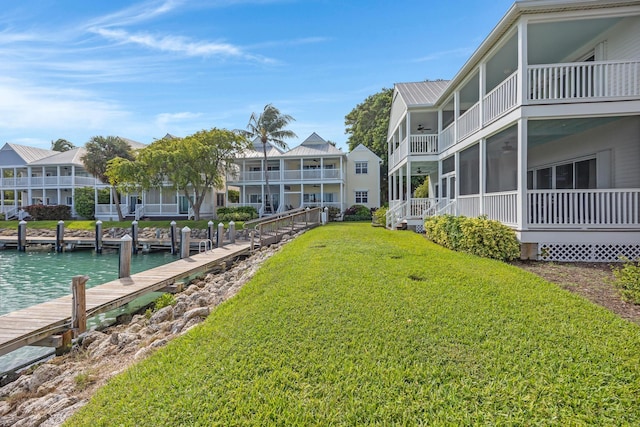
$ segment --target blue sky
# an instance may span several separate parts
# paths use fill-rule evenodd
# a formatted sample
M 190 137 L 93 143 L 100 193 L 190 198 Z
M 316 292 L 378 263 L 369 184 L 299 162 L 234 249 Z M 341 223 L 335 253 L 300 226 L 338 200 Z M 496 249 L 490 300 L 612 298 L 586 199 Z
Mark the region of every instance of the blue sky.
M 4 0 L 0 12 L 0 141 L 49 148 L 51 141 L 62 137 L 80 146 L 96 135 L 121 135 L 147 144 L 167 133 L 182 136 L 213 127 L 232 129 L 245 128 L 251 112 L 259 112 L 269 102 L 296 119 L 290 127 L 299 137 L 288 141 L 294 147 L 314 131 L 345 149 L 344 116 L 368 96 L 396 83 L 453 77 L 512 4 L 511 0 L 414 1 L 410 0 L 160 0 L 156 1 Z

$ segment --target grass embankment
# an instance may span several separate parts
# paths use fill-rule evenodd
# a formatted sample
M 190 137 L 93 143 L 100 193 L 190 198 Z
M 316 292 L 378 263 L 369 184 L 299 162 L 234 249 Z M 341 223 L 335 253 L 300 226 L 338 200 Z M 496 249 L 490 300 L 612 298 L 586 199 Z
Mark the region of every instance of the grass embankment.
M 67 220 L 65 223 L 65 229 L 74 230 L 95 230 L 95 221 L 89 220 Z M 209 219 L 205 220 L 176 220 L 177 226 L 180 228 L 187 226 L 192 229 L 207 229 Z M 43 220 L 41 221 L 27 221 L 27 228 L 40 229 L 47 229 L 56 230 L 58 220 Z M 143 220 L 138 223 L 140 229 L 147 227 L 163 228 L 166 229 L 170 228 L 171 220 Z M 103 230 L 107 230 L 114 227 L 127 228 L 131 228 L 131 221 L 103 221 Z M 17 230 L 19 221 L 0 221 L 0 228 L 13 229 Z M 242 230 L 243 222 L 239 221 L 235 223 L 236 225 L 236 230 Z M 216 226 L 221 221 L 213 220 Z M 229 222 L 224 222 L 226 228 Z
M 72 426 L 99 425 L 354 425 L 387 424 L 463 425 L 484 424 L 627 425 L 640 423 L 640 328 L 597 306 L 517 268 L 502 263 L 446 250 L 411 232 L 393 232 L 363 224 L 341 224 L 322 227 L 309 232 L 285 246 L 279 254 L 271 258 L 237 296 L 214 311 L 204 324 L 174 342 L 111 381 L 68 424 Z

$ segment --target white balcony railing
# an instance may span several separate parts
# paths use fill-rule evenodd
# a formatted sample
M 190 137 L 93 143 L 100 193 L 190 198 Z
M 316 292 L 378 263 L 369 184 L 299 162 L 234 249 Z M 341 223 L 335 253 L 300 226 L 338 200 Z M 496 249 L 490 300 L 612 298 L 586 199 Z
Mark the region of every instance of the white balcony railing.
M 458 129 L 457 140 L 460 141 L 466 137 L 479 129 L 481 125 L 480 116 L 480 103 L 478 102 L 460 116 L 458 120 Z
M 466 195 L 464 196 L 458 196 L 457 200 L 457 204 L 458 214 L 462 216 L 472 217 L 476 217 L 480 215 L 480 195 Z
M 556 64 L 533 65 L 528 67 L 529 101 L 551 101 L 577 99 L 593 99 L 640 96 L 640 61 L 600 61 L 598 62 L 564 63 Z
M 528 195 L 528 218 L 530 226 L 583 226 L 587 225 L 591 228 L 600 226 L 608 228 L 613 227 L 640 226 L 640 189 L 598 189 L 596 190 L 529 190 Z
M 486 214 L 488 218 L 499 221 L 507 225 L 517 225 L 517 191 L 508 191 L 510 192 L 491 193 L 484 195 L 484 214 Z
M 455 136 L 455 121 L 446 128 L 440 133 L 439 144 L 440 142 L 440 151 L 443 151 L 448 148 L 454 145 L 456 141 Z
M 491 91 L 483 97 L 483 124 L 486 124 L 498 118 L 517 105 L 517 70 Z
M 438 154 L 438 134 L 422 134 L 420 135 L 410 135 L 410 154 L 415 155 L 421 155 Z

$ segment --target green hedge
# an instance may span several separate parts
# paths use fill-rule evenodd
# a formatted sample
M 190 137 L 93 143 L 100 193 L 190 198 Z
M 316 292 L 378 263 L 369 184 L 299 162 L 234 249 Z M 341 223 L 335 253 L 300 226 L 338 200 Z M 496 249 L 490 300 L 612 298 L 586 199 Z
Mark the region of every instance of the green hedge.
M 373 222 L 375 225 L 382 226 L 386 226 L 386 214 L 388 210 L 388 208 L 383 206 L 374 211 L 373 216 Z
M 500 222 L 488 219 L 484 217 L 472 218 L 462 216 L 443 215 L 428 218 L 425 222 L 425 232 L 428 239 L 450 249 L 476 255 L 482 257 L 496 259 L 505 261 L 517 259 L 520 255 L 520 247 L 514 231 Z
M 33 220 L 66 220 L 71 219 L 71 207 L 64 205 L 32 205 L 24 207 L 24 210 L 31 216 Z
M 345 211 L 344 217 L 344 221 L 371 221 L 372 218 L 371 209 L 363 205 L 353 205 Z
M 254 207 L 250 206 L 244 206 L 240 207 L 222 207 L 218 209 L 217 214 L 218 220 L 225 221 L 247 221 L 253 219 L 258 218 L 258 212 Z

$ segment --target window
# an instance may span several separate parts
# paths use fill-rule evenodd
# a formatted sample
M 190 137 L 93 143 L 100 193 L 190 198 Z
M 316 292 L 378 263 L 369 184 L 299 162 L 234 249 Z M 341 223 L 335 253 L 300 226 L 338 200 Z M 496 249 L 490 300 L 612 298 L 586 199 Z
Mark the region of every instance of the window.
M 368 202 L 368 191 L 356 191 L 355 194 L 355 203 L 358 204 L 367 204 Z
M 480 156 L 479 145 L 477 144 L 469 148 L 460 152 L 459 159 L 459 163 L 460 169 L 459 173 L 460 185 L 459 191 L 460 195 L 464 195 L 479 194 L 479 172 Z
M 355 162 L 355 170 L 356 174 L 368 174 L 368 162 Z
M 225 202 L 225 194 L 223 193 L 217 193 L 216 196 L 216 206 L 224 206 Z
M 573 161 L 528 171 L 528 189 L 592 189 L 597 188 L 596 177 L 596 159 L 592 158 L 584 160 Z
M 253 204 L 262 203 L 262 198 L 260 194 L 252 194 L 249 196 L 250 202 Z
M 455 171 L 455 156 L 450 156 L 442 161 L 442 174 L 446 174 Z

